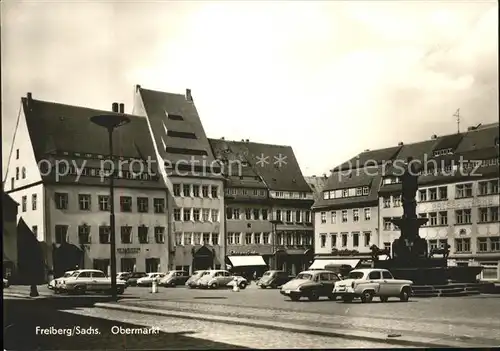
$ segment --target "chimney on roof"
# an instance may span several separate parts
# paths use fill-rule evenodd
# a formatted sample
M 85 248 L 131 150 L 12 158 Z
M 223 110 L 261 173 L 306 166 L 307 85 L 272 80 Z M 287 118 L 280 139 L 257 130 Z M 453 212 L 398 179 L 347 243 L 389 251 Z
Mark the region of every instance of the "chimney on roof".
M 437 139 L 437 135 L 435 134 L 431 136 L 432 141 L 433 140 Z
M 185 95 L 185 99 L 188 101 L 193 101 L 191 91 L 191 89 L 186 89 Z
M 364 152 L 366 152 L 370 151 L 370 149 L 365 149 Z
M 402 141 L 398 143 L 398 146 L 403 146 L 404 144 Z
M 225 140 L 225 137 L 221 137 L 221 140 Z
M 27 94 L 27 100 L 30 101 L 32 100 L 32 94 L 33 93 L 29 92 Z
M 119 111 L 119 104 L 117 102 L 113 102 L 112 105 L 112 112 L 118 113 Z
M 140 88 L 141 90 L 141 85 L 137 84 L 135 87 L 135 91 L 137 92 Z
M 241 139 L 241 142 L 245 142 L 245 140 L 243 139 Z
M 323 178 L 326 179 L 327 179 L 327 177 L 326 173 L 323 173 Z
M 248 143 L 249 141 L 249 139 L 244 140 Z
M 125 113 L 124 110 L 124 103 L 120 103 L 119 106 L 119 113 L 123 113 L 121 114 Z

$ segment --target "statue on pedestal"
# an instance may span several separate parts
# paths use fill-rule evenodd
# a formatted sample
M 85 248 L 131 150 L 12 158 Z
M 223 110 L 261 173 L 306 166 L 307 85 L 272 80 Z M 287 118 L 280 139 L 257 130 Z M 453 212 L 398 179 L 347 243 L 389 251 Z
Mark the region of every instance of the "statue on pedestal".
M 416 211 L 416 202 L 415 198 L 418 190 L 418 170 L 417 166 L 413 162 L 413 158 L 409 156 L 407 166 L 405 172 L 402 177 L 402 194 L 403 214 L 403 218 L 417 218 Z

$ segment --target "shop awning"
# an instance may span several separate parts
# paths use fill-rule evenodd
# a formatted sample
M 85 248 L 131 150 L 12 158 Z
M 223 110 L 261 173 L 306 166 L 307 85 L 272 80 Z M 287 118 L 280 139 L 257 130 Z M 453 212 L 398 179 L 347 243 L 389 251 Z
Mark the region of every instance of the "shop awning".
M 254 266 L 265 266 L 267 265 L 264 260 L 262 256 L 258 255 L 250 255 L 248 256 L 228 256 L 228 258 L 231 263 L 233 267 Z
M 316 259 L 313 263 L 309 268 L 310 269 L 324 269 L 328 265 L 333 265 L 337 266 L 348 265 L 352 267 L 353 268 L 357 267 L 356 266 L 360 261 L 360 259 Z

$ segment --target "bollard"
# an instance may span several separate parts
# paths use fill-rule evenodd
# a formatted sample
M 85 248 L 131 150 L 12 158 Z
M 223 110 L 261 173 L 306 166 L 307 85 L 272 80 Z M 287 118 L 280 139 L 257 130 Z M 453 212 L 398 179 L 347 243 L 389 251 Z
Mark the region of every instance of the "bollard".
M 238 282 L 235 278 L 233 288 L 233 292 L 239 292 L 240 290 L 239 285 L 238 287 Z
M 156 293 L 158 292 L 158 288 L 156 279 L 152 281 L 152 288 L 151 293 Z

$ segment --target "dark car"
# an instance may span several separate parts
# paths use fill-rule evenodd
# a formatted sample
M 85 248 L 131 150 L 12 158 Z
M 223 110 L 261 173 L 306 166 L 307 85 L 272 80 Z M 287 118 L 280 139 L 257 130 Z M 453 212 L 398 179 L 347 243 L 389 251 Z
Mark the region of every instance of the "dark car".
M 179 270 L 175 270 L 173 271 L 169 271 L 164 277 L 160 279 L 159 284 L 161 286 L 170 287 L 174 287 L 178 285 L 184 285 L 189 278 L 189 273 L 186 271 Z
M 264 289 L 270 287 L 274 289 L 279 287 L 286 283 L 294 278 L 293 276 L 289 276 L 287 272 L 285 271 L 274 270 L 270 270 L 265 272 L 261 278 L 257 281 L 257 285 Z
M 283 285 L 280 292 L 281 294 L 289 297 L 293 301 L 297 301 L 302 297 L 306 297 L 311 301 L 316 301 L 323 296 L 327 297 L 331 300 L 335 300 L 336 296 L 332 293 L 336 282 L 342 280 L 337 273 L 325 270 L 311 270 L 299 273 L 296 278 Z
M 137 280 L 148 275 L 144 272 L 132 272 L 126 282 L 127 284 L 127 286 L 137 286 Z

